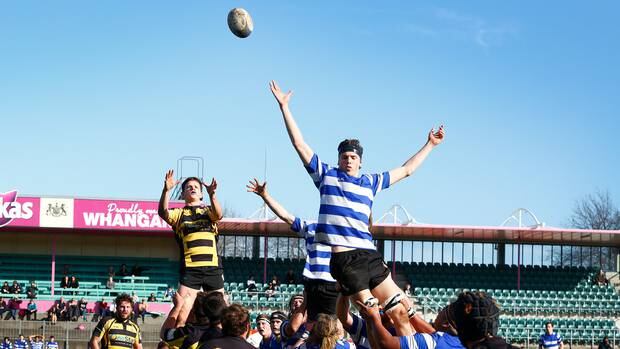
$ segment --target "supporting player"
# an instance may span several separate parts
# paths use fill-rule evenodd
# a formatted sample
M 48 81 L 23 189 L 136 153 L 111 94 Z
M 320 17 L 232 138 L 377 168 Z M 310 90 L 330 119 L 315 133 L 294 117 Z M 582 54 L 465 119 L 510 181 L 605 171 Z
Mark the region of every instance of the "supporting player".
M 257 179 L 253 179 L 247 186 L 248 191 L 257 194 L 280 219 L 289 224 L 291 228 L 300 237 L 304 238 L 306 245 L 306 260 L 303 272 L 305 305 L 307 316 L 308 325 L 306 330 L 311 331 L 311 325 L 317 318 L 319 313 L 334 315 L 336 308 L 336 302 L 338 295 L 336 288 L 336 282 L 330 274 L 330 270 L 329 263 L 331 255 L 331 246 L 315 242 L 315 235 L 316 223 L 310 223 L 292 215 L 278 202 L 272 197 L 267 189 L 267 182 L 261 184 Z

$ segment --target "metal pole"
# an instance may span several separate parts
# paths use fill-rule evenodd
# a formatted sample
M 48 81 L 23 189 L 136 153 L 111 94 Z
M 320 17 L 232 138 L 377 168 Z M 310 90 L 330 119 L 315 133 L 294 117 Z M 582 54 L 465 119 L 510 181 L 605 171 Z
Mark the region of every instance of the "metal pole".
M 52 240 L 52 251 L 51 272 L 51 296 L 54 296 L 55 289 L 54 285 L 55 275 L 56 253 L 56 235 L 53 235 Z
M 530 344 L 530 329 L 528 326 L 527 331 L 526 348 L 529 348 Z
M 267 269 L 268 249 L 268 236 L 267 231 L 265 231 L 264 242 L 264 258 L 263 283 L 266 283 L 267 277 Z
M 392 250 L 392 279 L 395 280 L 396 276 L 396 270 L 395 265 L 396 267 L 395 254 L 395 240 L 392 240 L 391 248 Z
M 518 264 L 517 273 L 517 290 L 520 291 L 520 281 L 521 261 L 521 243 L 517 244 Z

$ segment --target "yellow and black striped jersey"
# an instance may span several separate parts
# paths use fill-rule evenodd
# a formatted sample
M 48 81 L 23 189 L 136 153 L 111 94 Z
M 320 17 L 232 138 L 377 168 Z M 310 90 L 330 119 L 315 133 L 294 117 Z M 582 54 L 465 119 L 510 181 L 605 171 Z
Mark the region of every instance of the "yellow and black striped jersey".
M 130 319 L 124 320 L 120 320 L 115 317 L 106 317 L 99 321 L 92 335 L 101 339 L 101 349 L 115 349 L 134 348 L 134 346 L 141 342 L 141 338 L 140 329 L 138 325 Z
M 182 208 L 168 209 L 169 222 L 175 231 L 176 239 L 180 249 L 182 265 L 183 268 L 204 267 L 221 267 L 221 262 L 218 257 L 217 252 L 217 225 L 211 218 L 213 213 L 211 206 L 186 206 Z

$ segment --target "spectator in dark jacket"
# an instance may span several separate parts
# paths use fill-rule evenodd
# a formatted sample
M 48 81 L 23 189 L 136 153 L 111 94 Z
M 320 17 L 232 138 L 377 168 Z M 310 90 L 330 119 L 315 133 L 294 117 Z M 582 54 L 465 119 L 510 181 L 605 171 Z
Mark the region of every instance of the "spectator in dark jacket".
M 12 285 L 10 288 L 10 293 L 15 294 L 21 294 L 22 292 L 22 288 L 20 284 L 15 280 L 14 280 Z
M 36 298 L 38 288 L 33 280 L 32 280 L 30 285 L 27 289 L 27 298 L 32 299 Z

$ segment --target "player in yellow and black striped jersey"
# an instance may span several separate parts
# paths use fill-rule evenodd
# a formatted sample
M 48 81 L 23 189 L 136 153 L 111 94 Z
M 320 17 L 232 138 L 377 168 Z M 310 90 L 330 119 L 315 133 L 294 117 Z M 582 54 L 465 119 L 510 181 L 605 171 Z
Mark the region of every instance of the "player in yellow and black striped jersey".
M 138 325 L 131 320 L 132 316 L 133 302 L 131 297 L 126 294 L 121 294 L 115 299 L 116 309 L 116 314 L 112 317 L 106 317 L 100 320 L 93 332 L 89 343 L 91 349 L 142 349 L 140 329 Z
M 180 253 L 180 285 L 175 298 L 175 308 L 180 308 L 176 322 L 177 327 L 183 326 L 192 307 L 198 291 L 212 292 L 213 291 L 224 292 L 223 271 L 221 260 L 217 253 L 217 223 L 222 217 L 221 207 L 216 197 L 217 182 L 214 178 L 209 186 L 196 177 L 190 177 L 184 180 L 181 186 L 181 194 L 186 206 L 179 208 L 169 209 L 169 192 L 180 182 L 175 180 L 173 171 L 169 170 L 166 174 L 158 211 L 159 215 L 173 228 Z M 211 205 L 206 207 L 202 201 L 203 197 L 202 188 L 203 184 L 205 186 Z

